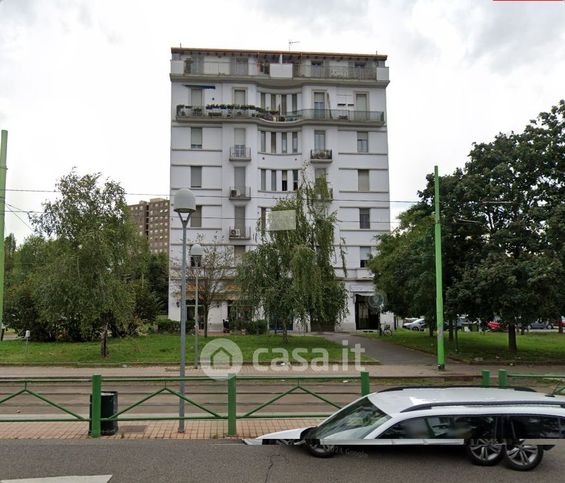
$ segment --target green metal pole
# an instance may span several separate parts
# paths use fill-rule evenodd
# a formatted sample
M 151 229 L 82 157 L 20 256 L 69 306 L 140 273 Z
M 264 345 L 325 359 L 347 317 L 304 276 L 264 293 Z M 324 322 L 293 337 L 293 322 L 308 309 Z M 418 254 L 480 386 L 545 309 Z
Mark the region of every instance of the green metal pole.
M 364 396 L 368 395 L 370 392 L 370 383 L 369 374 L 367 371 L 363 371 L 360 373 L 361 379 L 361 395 Z
M 237 413 L 236 390 L 236 374 L 229 374 L 227 383 L 228 385 L 228 436 L 237 436 Z
M 488 370 L 482 370 L 482 385 L 486 387 L 489 387 L 490 385 L 490 371 Z
M 502 388 L 507 387 L 507 371 L 504 369 L 499 369 L 498 374 L 498 386 Z
M 91 412 L 91 419 L 90 423 L 91 425 L 90 436 L 93 438 L 97 438 L 101 436 L 101 403 L 102 381 L 101 375 L 97 374 L 92 375 Z
M 4 233 L 5 211 L 6 190 L 7 156 L 7 151 L 8 131 L 2 129 L 1 133 L 0 150 L 0 237 L 1 241 L 0 246 L 0 341 L 3 341 L 3 333 L 4 329 L 3 320 L 4 282 Z
M 436 313 L 437 335 L 437 364 L 439 370 L 445 370 L 444 338 L 443 325 L 444 327 L 443 306 L 442 268 L 441 226 L 440 211 L 440 202 L 439 183 L 438 166 L 434 166 L 434 187 L 435 193 L 434 197 L 435 213 L 435 258 L 436 280 Z

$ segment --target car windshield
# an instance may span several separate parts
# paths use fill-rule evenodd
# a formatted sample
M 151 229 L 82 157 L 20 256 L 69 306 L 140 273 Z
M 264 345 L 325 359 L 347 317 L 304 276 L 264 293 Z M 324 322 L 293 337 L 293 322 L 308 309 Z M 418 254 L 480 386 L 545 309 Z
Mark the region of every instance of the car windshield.
M 385 413 L 373 404 L 368 397 L 364 397 L 343 409 L 334 415 L 315 429 L 311 435 L 312 438 L 319 439 L 362 439 L 375 429 L 391 418 Z

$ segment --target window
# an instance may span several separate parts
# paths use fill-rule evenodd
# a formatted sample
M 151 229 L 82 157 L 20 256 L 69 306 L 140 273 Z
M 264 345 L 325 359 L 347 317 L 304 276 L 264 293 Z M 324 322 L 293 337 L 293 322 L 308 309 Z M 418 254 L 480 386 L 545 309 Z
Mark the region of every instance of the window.
M 275 170 L 271 170 L 271 191 L 276 191 L 277 189 L 277 173 Z
M 312 60 L 311 63 L 311 76 L 314 77 L 322 77 L 323 65 L 323 61 L 316 60 Z
M 359 218 L 360 228 L 363 229 L 370 229 L 370 208 L 359 208 Z
M 287 137 L 288 137 L 286 132 L 282 132 L 284 133 L 281 133 L 281 149 L 282 153 L 287 153 Z
M 368 192 L 370 183 L 369 182 L 369 170 L 362 169 L 358 169 L 360 170 L 357 170 L 358 174 L 358 191 L 361 192 Z
M 242 89 L 235 89 L 234 92 L 234 104 L 237 105 L 245 105 L 246 103 L 246 91 Z
M 316 151 L 320 151 L 325 149 L 326 145 L 326 135 L 325 131 L 314 131 L 314 147 Z
M 276 153 L 277 152 L 276 145 L 276 132 L 272 132 L 270 133 L 271 135 L 270 152 L 272 153 Z
M 235 228 L 239 230 L 241 235 L 244 236 L 246 231 L 245 220 L 245 206 L 241 207 L 237 206 L 234 210 L 235 216 Z
M 297 170 L 293 170 L 293 190 L 296 191 L 298 190 L 299 176 L 299 171 Z
M 248 58 L 246 57 L 237 57 L 232 59 L 232 74 L 235 75 L 248 75 Z
M 298 153 L 298 132 L 292 132 L 292 152 L 294 153 Z
M 317 439 L 362 439 L 381 425 L 390 420 L 391 417 L 375 406 L 366 396 L 341 410 L 315 428 L 310 437 Z
M 276 96 L 275 94 L 271 94 L 270 99 L 270 105 L 271 103 L 270 109 L 274 111 L 275 110 L 277 110 Z
M 281 95 L 281 107 L 280 112 L 282 115 L 286 115 L 287 113 L 287 96 L 285 95 Z
M 298 108 L 297 101 L 298 95 L 296 94 L 292 94 L 291 98 L 292 112 L 297 112 Z
M 379 438 L 402 439 L 481 439 L 483 438 L 488 439 L 495 437 L 496 421 L 496 417 L 492 416 L 432 416 L 409 419 L 401 422 L 386 430 Z
M 323 92 L 315 92 L 314 95 L 314 118 L 323 119 L 325 116 L 325 93 Z
M 282 173 L 282 191 L 287 191 L 288 189 L 288 177 L 287 179 L 288 174 L 286 170 L 283 170 Z
M 190 226 L 194 228 L 197 228 L 202 227 L 202 206 L 200 205 L 196 205 L 196 209 L 192 214 L 190 220 Z
M 200 166 L 192 166 L 191 169 L 191 187 L 194 188 L 201 188 L 202 186 L 202 167 Z
M 361 247 L 360 248 L 360 267 L 363 268 L 367 267 L 371 252 L 371 247 L 363 246 Z
M 360 153 L 368 153 L 368 132 L 357 132 L 357 152 Z
M 547 416 L 532 416 L 527 415 L 523 416 L 510 416 L 509 421 L 510 425 L 505 425 L 505 433 L 503 437 L 522 439 L 530 438 L 534 439 L 541 438 L 560 438 L 560 425 L 559 418 Z
M 327 173 L 326 168 L 315 168 L 315 179 L 324 178 L 326 178 Z
M 260 186 L 262 191 L 265 191 L 266 189 L 266 169 L 261 169 L 260 172 L 260 177 L 261 175 L 260 182 Z
M 261 93 L 260 96 L 260 107 L 264 109 L 266 108 L 266 95 L 265 93 Z
M 196 107 L 202 107 L 203 103 L 203 90 L 200 88 L 191 88 L 191 105 L 193 108 Z
M 260 131 L 260 152 L 266 152 L 266 132 L 264 131 Z
M 202 149 L 202 128 L 197 128 L 193 127 L 192 129 L 191 127 L 191 149 Z

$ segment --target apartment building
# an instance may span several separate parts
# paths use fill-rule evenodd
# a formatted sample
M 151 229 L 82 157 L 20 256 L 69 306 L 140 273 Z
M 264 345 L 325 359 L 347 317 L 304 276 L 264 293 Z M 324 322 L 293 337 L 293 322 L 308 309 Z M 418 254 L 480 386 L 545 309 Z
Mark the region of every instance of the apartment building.
M 149 248 L 152 253 L 168 253 L 169 249 L 169 200 L 162 198 L 153 198 L 148 202 L 143 200 L 136 204 L 127 206 L 131 217 L 138 228 L 140 234 L 148 239 Z
M 189 243 L 200 235 L 205 243 L 211 243 L 214 237 L 234 251 L 236 258 L 257 244 L 256 221 L 263 219 L 270 208 L 297 189 L 303 168 L 310 180 L 324 175 L 332 188 L 333 198 L 330 209 L 338 212 L 337 238 L 345 240 L 347 275 L 340 269 L 336 272 L 345 282 L 349 295 L 349 313 L 341 327 L 347 330 L 376 329 L 380 314 L 369 303 L 374 287 L 366 265 L 377 235 L 390 231 L 389 182 L 386 101 L 386 88 L 390 80 L 385 55 L 300 52 L 173 48 L 171 62 L 171 151 L 170 178 L 171 200 L 178 189 L 188 187 L 196 194 L 198 210 L 193 214 L 188 235 Z M 176 214 L 171 211 L 170 257 L 172 269 L 170 282 L 169 317 L 178 320 L 180 316 L 178 282 L 173 266 L 181 259 L 182 228 Z M 212 329 L 221 328 L 221 321 L 228 316 L 229 299 L 212 308 L 209 319 Z

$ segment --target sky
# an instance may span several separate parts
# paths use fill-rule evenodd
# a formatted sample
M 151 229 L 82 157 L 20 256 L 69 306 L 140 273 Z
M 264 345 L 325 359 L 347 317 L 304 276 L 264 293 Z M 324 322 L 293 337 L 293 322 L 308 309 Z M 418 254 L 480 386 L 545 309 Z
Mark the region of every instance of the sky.
M 444 175 L 465 164 L 473 142 L 490 142 L 498 132 L 521 131 L 527 122 L 565 97 L 565 1 L 523 2 L 480 0 L 211 0 L 204 2 L 179 0 L 0 0 L 0 128 L 9 130 L 7 192 L 7 212 L 5 233 L 14 232 L 19 243 L 32 232 L 27 213 L 41 210 L 41 203 L 56 194 L 16 190 L 53 190 L 57 179 L 75 167 L 79 174 L 97 172 L 122 184 L 131 203 L 169 192 L 170 105 L 169 63 L 171 46 L 287 50 L 289 40 L 297 41 L 292 50 L 373 53 L 387 54 L 391 81 L 387 89 L 390 179 L 393 216 L 409 205 L 399 202 L 416 199 L 435 163 Z

